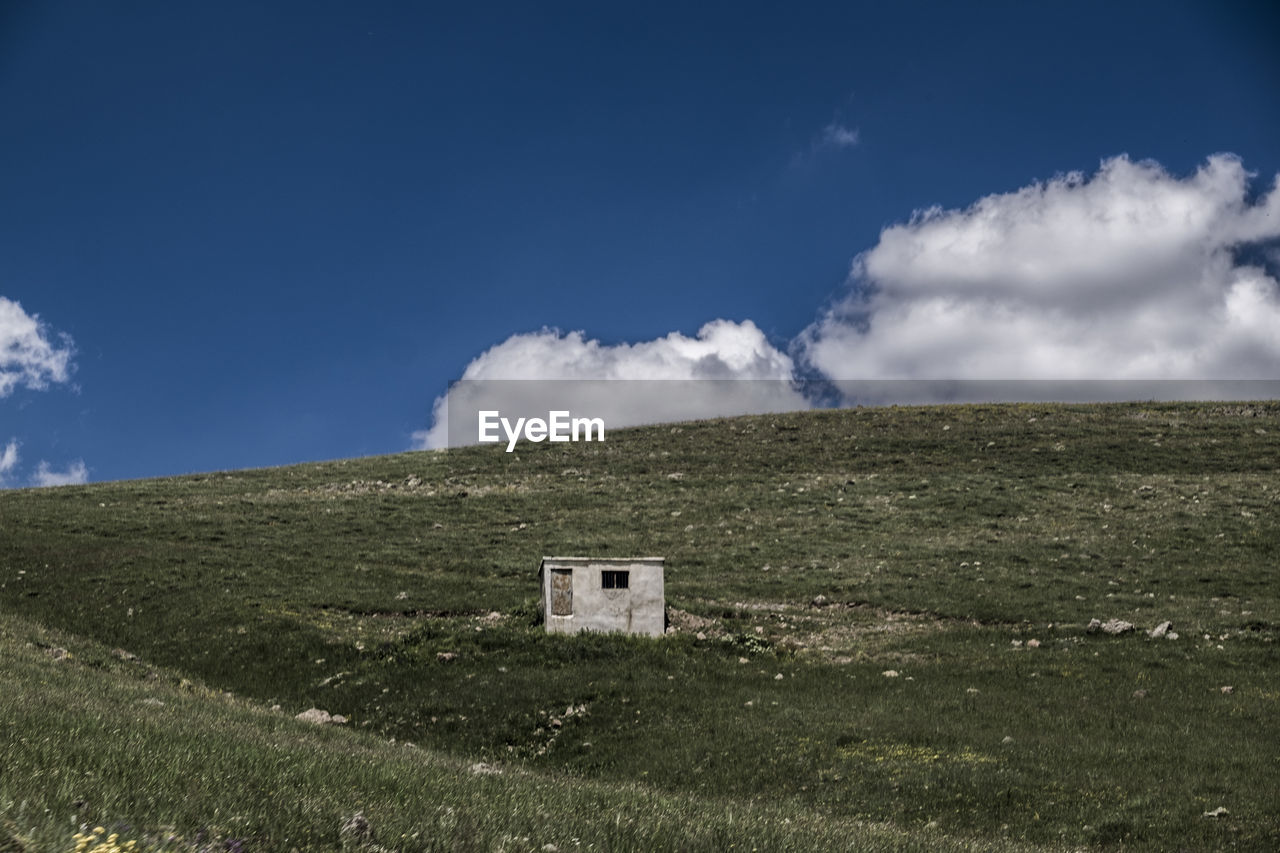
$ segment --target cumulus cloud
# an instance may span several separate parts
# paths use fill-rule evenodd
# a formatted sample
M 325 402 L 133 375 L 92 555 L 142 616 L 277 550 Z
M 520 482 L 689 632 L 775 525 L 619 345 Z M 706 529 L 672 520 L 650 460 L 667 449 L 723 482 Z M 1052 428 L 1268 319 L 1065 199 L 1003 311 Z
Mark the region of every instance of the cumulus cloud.
M 821 402 L 934 402 L 973 399 L 1199 399 L 1274 396 L 1280 389 L 1280 180 L 1255 193 L 1251 175 L 1236 156 L 1220 153 L 1186 176 L 1173 176 L 1156 162 L 1107 158 L 1093 175 L 1072 172 L 1007 193 L 986 196 L 963 210 L 926 209 L 882 231 L 877 244 L 854 258 L 848 287 L 791 345 L 793 359 L 770 344 L 753 322 L 713 321 L 691 338 L 676 333 L 651 341 L 607 346 L 578 332 L 543 331 L 513 336 L 474 359 L 447 395 L 435 400 L 432 429 L 414 434 L 417 447 L 440 447 L 448 443 L 449 421 L 474 428 L 477 409 L 504 409 L 497 393 L 523 417 L 552 408 L 592 408 L 621 425 L 810 407 L 797 376 L 815 378 Z M 833 121 L 814 145 L 844 147 L 857 143 L 856 133 Z M 707 379 L 735 380 L 718 387 Z
M 18 443 L 15 439 L 11 439 L 0 453 L 0 487 L 5 487 L 13 470 L 15 469 L 19 460 L 18 447 Z
M 72 485 L 85 484 L 88 480 L 88 472 L 83 460 L 77 460 L 62 471 L 53 470 L 47 462 L 41 460 L 32 479 L 32 485 L 40 487 Z
M 475 358 L 447 394 L 434 401 L 432 428 L 414 434 L 415 447 L 432 448 L 475 442 L 476 411 L 499 410 L 506 416 L 545 416 L 550 409 L 566 409 L 578 415 L 603 418 L 609 429 L 638 424 L 806 408 L 808 403 L 792 382 L 795 365 L 790 357 L 770 344 L 763 332 L 750 321 L 740 323 L 719 319 L 705 324 L 693 338 L 676 332 L 656 340 L 608 345 L 586 337 L 582 331 L 564 333 L 550 329 L 514 335 Z M 469 430 L 449 429 L 449 423 L 469 425 Z
M 611 345 L 587 339 L 581 330 L 563 334 L 553 329 L 514 335 L 475 358 L 463 373 L 462 379 L 622 379 L 637 380 L 670 379 L 789 378 L 794 367 L 790 357 L 773 347 L 751 320 L 738 323 L 722 319 L 706 323 L 693 338 L 676 332 L 652 341 Z
M 1009 193 L 987 196 L 964 210 L 920 210 L 907 222 L 884 229 L 876 246 L 854 259 L 848 291 L 800 336 L 795 349 L 805 364 L 832 379 L 1123 379 L 1274 379 L 1280 376 L 1280 285 L 1274 273 L 1274 241 L 1280 237 L 1280 181 L 1259 198 L 1250 197 L 1250 175 L 1237 157 L 1214 155 L 1192 175 L 1176 178 L 1154 162 L 1109 158 L 1092 177 L 1074 172 Z
M 19 303 L 0 296 L 0 398 L 8 397 L 19 385 L 38 390 L 46 388 L 50 382 L 64 382 L 68 380 L 73 350 L 70 339 L 65 335 L 52 336 L 36 315 L 27 314 Z

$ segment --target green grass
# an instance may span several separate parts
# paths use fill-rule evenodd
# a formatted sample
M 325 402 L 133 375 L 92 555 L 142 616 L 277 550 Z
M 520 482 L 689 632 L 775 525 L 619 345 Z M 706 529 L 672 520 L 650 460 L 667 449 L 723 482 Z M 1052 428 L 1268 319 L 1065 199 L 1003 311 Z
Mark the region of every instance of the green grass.
M 0 682 L 5 777 L 0 786 L 0 849 L 71 849 L 73 833 L 99 825 L 145 848 L 172 850 L 280 849 L 540 850 L 548 843 L 563 849 L 705 850 L 754 849 L 979 850 L 987 845 L 829 817 L 787 798 L 763 802 L 718 795 L 690 800 L 643 785 L 586 781 L 558 774 L 464 761 L 364 733 L 310 725 L 140 663 L 121 661 L 102 647 L 0 616 L 0 647 L 6 658 Z M 369 822 L 373 837 L 343 836 L 342 825 L 359 810 Z M 1025 849 L 1005 843 L 999 849 Z
M 604 444 L 473 448 L 261 470 L 0 494 L 0 613 L 10 614 L 6 636 L 49 631 L 105 662 L 55 661 L 39 650 L 2 659 L 0 812 L 21 832 L 70 832 L 68 805 L 83 799 L 98 810 L 86 822 L 127 822 L 156 838 L 166 825 L 188 838 L 203 827 L 271 849 L 337 845 L 341 815 L 375 802 L 381 842 L 397 849 L 463 846 L 478 831 L 476 849 L 580 841 L 600 849 L 919 847 L 956 843 L 1212 850 L 1280 847 L 1274 792 L 1280 789 L 1280 698 L 1277 470 L 1280 466 L 1280 403 L 974 406 L 872 409 L 744 418 L 613 432 Z M 542 554 L 665 555 L 668 603 L 693 627 L 662 639 L 546 636 L 536 623 L 536 567 Z M 172 729 L 140 727 L 129 744 L 159 761 L 85 779 L 82 768 L 131 764 L 90 719 L 140 718 L 134 690 L 173 689 Z M 1088 633 L 1088 620 L 1115 616 L 1148 628 L 1171 619 L 1177 641 Z M 290 716 L 313 705 L 350 717 L 349 731 L 302 731 Z M 478 827 L 442 832 L 431 810 L 452 797 Z M 237 781 L 182 783 L 188 753 Z M 44 748 L 34 736 L 54 708 L 61 722 Z M 24 777 L 38 767 L 55 780 L 29 792 Z M 480 778 L 464 769 L 479 760 L 506 770 Z M 428 761 L 435 783 L 408 771 Z

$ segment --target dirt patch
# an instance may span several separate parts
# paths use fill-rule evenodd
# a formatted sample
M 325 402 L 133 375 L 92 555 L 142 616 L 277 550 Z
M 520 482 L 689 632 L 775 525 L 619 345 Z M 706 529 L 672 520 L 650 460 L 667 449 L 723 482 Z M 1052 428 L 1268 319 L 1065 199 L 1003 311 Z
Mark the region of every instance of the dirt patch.
M 719 619 L 702 616 L 672 607 L 668 608 L 669 631 L 697 635 L 704 639 L 728 637 L 739 634 L 757 637 L 778 649 L 839 663 L 873 659 L 901 664 L 914 656 L 901 650 L 902 640 L 946 629 L 947 621 L 932 615 L 887 610 L 860 603 L 829 601 L 820 606 L 763 601 L 727 603 L 705 600 L 706 609 L 712 612 L 731 611 L 738 615 L 736 622 L 728 627 Z
M 872 659 L 901 663 L 915 657 L 896 648 L 903 639 L 945 629 L 945 621 L 929 615 L 891 611 L 858 604 L 835 603 L 808 617 L 795 621 L 795 629 L 786 641 L 800 651 L 835 661 L 846 662 L 851 659 Z
M 700 616 L 674 607 L 668 607 L 666 612 L 667 616 L 667 632 L 693 634 L 702 633 L 708 636 L 725 634 L 724 629 L 718 620 L 712 618 Z

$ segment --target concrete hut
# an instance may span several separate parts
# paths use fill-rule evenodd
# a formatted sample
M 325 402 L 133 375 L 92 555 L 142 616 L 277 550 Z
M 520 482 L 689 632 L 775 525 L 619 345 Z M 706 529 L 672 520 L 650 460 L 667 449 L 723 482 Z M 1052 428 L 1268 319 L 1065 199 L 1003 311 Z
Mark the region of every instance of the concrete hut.
M 662 557 L 629 558 L 543 557 L 539 571 L 542 593 L 541 602 L 547 633 L 576 633 L 585 630 L 659 636 L 665 633 L 665 605 Z

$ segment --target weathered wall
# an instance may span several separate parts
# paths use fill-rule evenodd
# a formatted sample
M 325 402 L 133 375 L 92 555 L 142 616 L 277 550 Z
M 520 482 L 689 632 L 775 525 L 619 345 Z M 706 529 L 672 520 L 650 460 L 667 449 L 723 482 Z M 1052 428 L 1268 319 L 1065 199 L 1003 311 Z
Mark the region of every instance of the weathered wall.
M 665 628 L 665 597 L 662 558 L 549 558 L 544 558 L 541 568 L 543 610 L 547 632 L 552 633 L 575 633 L 585 630 L 662 636 Z M 572 616 L 555 615 L 552 597 L 552 578 L 555 569 L 572 570 Z M 602 571 L 627 571 L 629 575 L 629 589 L 602 589 Z

